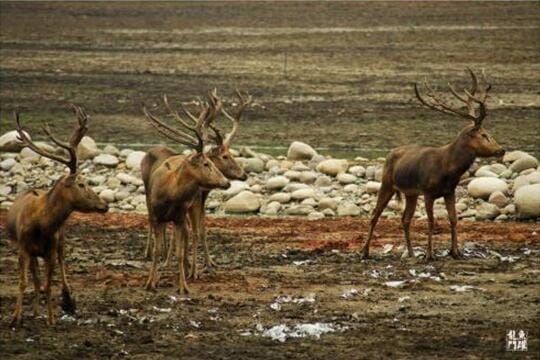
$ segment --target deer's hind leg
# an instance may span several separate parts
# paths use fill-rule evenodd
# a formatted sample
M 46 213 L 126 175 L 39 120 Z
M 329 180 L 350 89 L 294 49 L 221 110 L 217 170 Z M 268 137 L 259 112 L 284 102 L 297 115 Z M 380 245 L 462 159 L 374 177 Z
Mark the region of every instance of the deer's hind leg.
M 17 297 L 15 309 L 13 314 L 13 318 L 10 324 L 10 327 L 14 327 L 20 325 L 22 321 L 22 307 L 24 294 L 27 284 L 27 270 L 29 267 L 31 256 L 22 250 L 20 250 L 19 253 L 19 291 Z
M 408 255 L 409 257 L 413 257 L 414 253 L 411 242 L 410 235 L 410 227 L 414 213 L 416 208 L 418 196 L 416 194 L 411 196 L 406 196 L 406 206 L 402 218 L 402 224 L 404 232 L 406 243 Z
M 148 290 L 152 290 L 156 288 L 159 277 L 159 257 L 161 253 L 161 244 L 165 235 L 166 227 L 166 223 L 161 223 L 154 226 L 155 235 L 153 246 L 152 257 L 152 261 L 147 281 L 145 287 Z

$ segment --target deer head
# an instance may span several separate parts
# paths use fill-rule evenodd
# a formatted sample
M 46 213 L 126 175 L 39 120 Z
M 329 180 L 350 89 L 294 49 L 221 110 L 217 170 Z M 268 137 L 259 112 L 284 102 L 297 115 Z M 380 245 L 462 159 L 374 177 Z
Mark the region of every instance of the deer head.
M 482 72 L 482 83 L 479 84 L 477 77 L 472 70 L 468 68 L 472 83 L 470 90 L 464 89 L 464 95 L 458 93 L 453 86 L 449 84 L 450 93 L 461 102 L 465 104 L 467 110 L 453 108 L 436 95 L 432 87 L 424 80 L 424 86 L 426 90 L 426 95 L 431 99 L 431 103 L 420 96 L 417 84 L 414 85 L 415 94 L 418 100 L 425 106 L 431 109 L 445 114 L 458 116 L 472 121 L 472 123 L 466 126 L 458 135 L 458 139 L 462 146 L 475 155 L 481 157 L 500 156 L 504 155 L 505 151 L 483 127 L 482 124 L 487 114 L 486 103 L 491 86 L 487 82 Z M 476 108 L 478 105 L 478 114 Z
M 213 133 L 212 137 L 216 145 L 208 153 L 209 157 L 225 176 L 230 179 L 245 180 L 247 179 L 247 175 L 243 169 L 235 159 L 230 150 L 231 143 L 238 130 L 240 121 L 245 109 L 252 101 L 252 97 L 248 94 L 243 95 L 237 90 L 235 91 L 239 101 L 237 111 L 235 116 L 231 116 L 225 109 L 224 107 L 221 107 L 221 112 L 232 122 L 233 126 L 230 132 L 224 137 L 223 136 L 220 129 L 215 124 L 210 124 L 210 128 Z M 215 91 L 210 95 L 217 98 L 216 92 Z
M 228 188 L 230 183 L 227 179 L 220 171 L 204 151 L 204 145 L 208 138 L 208 127 L 220 110 L 221 102 L 212 100 L 201 105 L 201 111 L 197 117 L 185 110 L 194 123 L 192 126 L 187 122 L 175 111 L 169 105 L 166 94 L 164 100 L 165 105 L 173 117 L 182 127 L 182 129 L 177 129 L 165 123 L 149 112 L 143 104 L 143 111 L 152 126 L 166 137 L 191 148 L 195 151 L 187 157 L 181 169 L 187 171 L 196 181 L 202 187 L 210 189 L 215 188 Z M 186 132 L 190 131 L 193 135 Z
M 28 138 L 20 123 L 19 113 L 15 113 L 16 122 L 18 134 L 18 138 L 24 145 L 40 155 L 66 165 L 69 169 L 69 174 L 61 177 L 56 183 L 54 189 L 59 192 L 60 196 L 59 198 L 65 201 L 65 205 L 74 210 L 82 212 L 108 212 L 108 206 L 106 202 L 98 197 L 98 196 L 88 185 L 85 179 L 77 171 L 78 162 L 77 157 L 77 147 L 83 137 L 88 130 L 87 126 L 88 116 L 82 108 L 72 105 L 79 122 L 72 133 L 69 143 L 58 140 L 52 133 L 48 125 L 45 125 L 44 131 L 51 141 L 61 148 L 67 151 L 69 158 L 51 153 L 41 148 Z

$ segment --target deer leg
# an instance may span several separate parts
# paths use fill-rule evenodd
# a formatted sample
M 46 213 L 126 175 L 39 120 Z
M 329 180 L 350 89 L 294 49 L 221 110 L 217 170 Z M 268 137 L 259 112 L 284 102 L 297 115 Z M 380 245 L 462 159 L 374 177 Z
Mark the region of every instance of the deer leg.
M 151 267 L 149 271 L 149 275 L 145 287 L 147 290 L 151 290 L 155 289 L 159 278 L 158 274 L 159 260 L 159 256 L 161 253 L 161 243 L 162 243 L 166 228 L 166 223 L 160 223 L 154 227 L 155 235 L 153 246 L 152 257 L 152 262 Z
M 11 327 L 19 326 L 22 321 L 22 307 L 24 294 L 27 284 L 27 270 L 29 266 L 30 262 L 30 255 L 20 251 L 19 256 L 19 290 L 16 302 L 15 310 L 13 316 L 10 326 Z
M 371 240 L 373 236 L 374 229 L 384 209 L 394 194 L 393 189 L 389 186 L 385 186 L 384 182 L 383 185 L 379 191 L 376 206 L 372 214 L 368 235 L 366 242 L 361 250 L 363 259 L 369 258 L 369 248 Z
M 192 239 L 193 237 L 192 246 L 192 255 L 191 268 L 189 274 L 189 278 L 196 279 L 200 278 L 199 277 L 197 263 L 198 245 L 198 241 L 200 237 L 200 221 L 199 216 L 198 218 L 199 213 L 197 208 L 192 207 L 189 212 L 189 216 L 191 224 L 192 230 Z M 186 260 L 188 257 L 186 254 Z
M 200 210 L 202 210 L 201 219 L 199 229 L 200 234 L 199 236 L 202 241 L 204 250 L 205 262 L 205 267 L 208 269 L 212 269 L 217 267 L 217 265 L 212 259 L 209 253 L 209 249 L 207 239 L 207 235 L 205 217 L 204 207 Z
M 186 240 L 188 234 L 186 228 L 185 219 L 181 219 L 180 223 L 176 224 L 176 254 L 178 259 L 179 279 L 178 292 L 181 294 L 189 293 L 189 289 L 186 282 L 184 262 L 184 254 L 185 248 L 184 243 Z
M 176 241 L 174 238 L 175 237 L 174 233 L 174 229 L 173 231 L 173 235 L 171 236 L 167 236 L 167 232 L 165 230 L 165 235 L 163 239 L 163 245 L 166 249 L 166 259 L 164 263 L 164 267 L 169 267 L 171 262 L 174 245 Z
M 47 321 L 48 325 L 54 325 L 55 321 L 54 316 L 54 312 L 52 304 L 51 295 L 52 278 L 54 273 L 54 269 L 56 260 L 56 252 L 52 251 L 49 257 L 45 259 L 46 278 L 47 280 L 45 290 L 47 306 L 48 319 Z
M 453 193 L 445 197 L 445 203 L 449 219 L 451 232 L 451 247 L 450 252 L 452 257 L 457 258 L 463 257 L 458 247 L 457 238 L 457 216 L 455 206 L 455 194 Z
M 410 233 L 410 227 L 411 223 L 417 203 L 418 196 L 406 196 L 406 206 L 402 218 L 402 223 L 404 231 L 408 255 L 410 257 L 414 257 L 414 252 L 411 244 Z
M 151 251 L 153 243 L 154 237 L 154 233 L 153 228 L 151 224 L 149 224 L 147 238 L 145 252 L 144 258 L 149 259 L 151 258 Z
M 434 221 L 433 210 L 434 199 L 430 197 L 425 195 L 425 206 L 428 219 L 428 242 L 426 256 L 426 260 L 430 261 L 434 260 L 433 251 L 433 246 L 432 241 Z
M 36 257 L 31 257 L 29 266 L 32 277 L 34 288 L 33 299 L 32 303 L 33 309 L 33 313 L 34 317 L 39 316 L 39 302 L 41 290 L 41 283 L 39 278 L 38 267 L 38 261 Z
M 61 308 L 67 313 L 71 314 L 75 314 L 76 310 L 76 304 L 74 300 L 71 296 L 71 290 L 68 283 L 66 274 L 64 256 L 64 251 L 65 239 L 63 233 L 60 236 L 57 250 L 58 256 L 58 262 L 60 270 L 62 281 L 62 297 Z

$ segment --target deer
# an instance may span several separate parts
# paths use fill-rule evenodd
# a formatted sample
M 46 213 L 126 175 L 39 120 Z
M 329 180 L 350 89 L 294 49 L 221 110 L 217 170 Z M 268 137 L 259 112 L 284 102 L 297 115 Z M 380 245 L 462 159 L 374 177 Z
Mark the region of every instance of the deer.
M 375 227 L 382 212 L 395 193 L 400 201 L 402 193 L 406 201 L 405 208 L 401 219 L 406 243 L 408 256 L 414 256 L 410 236 L 410 226 L 419 195 L 424 195 L 428 224 L 428 238 L 426 256 L 427 261 L 434 260 L 432 238 L 434 225 L 433 206 L 436 199 L 443 196 L 450 224 L 451 242 L 450 253 L 453 258 L 461 258 L 462 254 L 459 249 L 456 230 L 457 222 L 455 190 L 462 176 L 469 168 L 477 157 L 501 157 L 506 152 L 482 126 L 487 113 L 486 103 L 491 86 L 487 82 L 483 73 L 481 84 L 473 71 L 468 68 L 472 83 L 470 90 L 464 89 L 464 94 L 458 93 L 452 85 L 448 84 L 450 92 L 457 100 L 465 105 L 467 110 L 451 106 L 437 95 L 425 79 L 424 86 L 428 100 L 420 94 L 417 83 L 413 84 L 415 95 L 421 105 L 432 110 L 471 121 L 458 134 L 452 142 L 440 147 L 422 147 L 414 145 L 406 145 L 393 149 L 387 157 L 384 166 L 381 186 L 375 207 L 371 217 L 367 239 L 361 251 L 363 258 L 369 258 L 369 248 Z
M 180 117 L 176 117 L 182 126 L 183 130 L 176 129 L 159 119 L 148 111 L 143 103 L 143 111 L 150 124 L 163 135 L 176 142 L 192 148 L 194 152 L 188 156 L 180 155 L 174 155 L 167 158 L 154 168 L 150 173 L 145 184 L 149 221 L 149 225 L 155 236 L 152 251 L 152 262 L 147 281 L 145 286 L 147 290 L 155 290 L 159 279 L 158 256 L 161 252 L 161 245 L 164 241 L 167 223 L 172 222 L 174 226 L 176 251 L 178 262 L 178 292 L 182 294 L 191 292 L 186 282 L 184 259 L 187 239 L 188 212 L 193 203 L 198 199 L 201 189 L 228 188 L 230 184 L 229 180 L 224 176 L 204 152 L 204 144 L 208 137 L 208 128 L 220 105 L 212 99 L 210 104 L 204 104 L 193 126 L 183 121 Z
M 108 205 L 88 185 L 83 176 L 78 173 L 77 146 L 87 131 L 88 116 L 81 107 L 72 105 L 78 120 L 77 124 L 68 143 L 60 140 L 51 132 L 47 124 L 43 127 L 44 132 L 52 142 L 67 152 L 69 158 L 42 149 L 33 142 L 21 126 L 19 114 L 15 112 L 15 119 L 19 140 L 27 147 L 42 156 L 67 166 L 69 174 L 61 176 L 48 191 L 36 189 L 30 189 L 20 194 L 14 201 L 7 214 L 7 237 L 18 247 L 19 286 L 15 309 L 10 326 L 15 327 L 22 323 L 22 306 L 24 293 L 27 283 L 27 270 L 30 270 L 34 284 L 33 309 L 34 317 L 39 315 L 39 295 L 41 286 L 38 271 L 38 256 L 44 259 L 46 274 L 45 293 L 48 313 L 47 324 L 54 325 L 55 319 L 51 299 L 51 289 L 56 260 L 59 264 L 62 280 L 62 308 L 69 313 L 74 313 L 76 308 L 67 279 L 64 259 L 65 233 L 66 221 L 73 211 L 87 213 L 91 212 L 104 213 L 108 211 Z
M 239 124 L 245 109 L 252 101 L 252 97 L 248 94 L 242 94 L 239 90 L 235 91 L 239 104 L 235 116 L 230 115 L 223 107 L 215 89 L 209 95 L 209 99 L 217 104 L 216 108 L 233 124 L 231 131 L 224 136 L 219 128 L 211 123 L 209 127 L 214 134 L 213 139 L 216 145 L 206 152 L 210 159 L 229 180 L 246 180 L 247 176 L 244 170 L 235 160 L 230 150 L 231 144 L 239 129 Z M 193 248 L 189 277 L 198 279 L 198 271 L 196 262 L 198 241 L 202 240 L 204 252 L 205 267 L 209 269 L 217 267 L 210 257 L 206 234 L 205 219 L 205 203 L 210 191 L 206 189 L 201 189 L 200 194 L 189 209 L 189 217 L 192 228 L 193 238 L 192 248 Z M 144 184 L 146 185 L 153 170 L 169 157 L 180 155 L 173 150 L 164 146 L 158 146 L 149 150 L 141 162 L 141 171 Z M 150 247 L 153 237 L 152 228 L 149 227 L 146 249 L 145 254 L 147 258 L 150 254 Z M 164 102 L 168 110 L 178 121 L 183 122 L 178 113 L 171 109 L 165 94 Z M 195 123 L 196 119 L 189 110 L 182 106 L 182 111 Z M 172 254 L 172 248 L 170 245 L 165 264 L 168 265 Z

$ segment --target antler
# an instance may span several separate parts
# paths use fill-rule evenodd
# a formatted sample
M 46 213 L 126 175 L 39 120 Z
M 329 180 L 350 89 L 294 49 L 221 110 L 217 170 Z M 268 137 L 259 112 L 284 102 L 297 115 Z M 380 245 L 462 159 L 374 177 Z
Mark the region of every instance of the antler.
M 226 146 L 230 146 L 231 143 L 238 130 L 239 126 L 239 122 L 242 116 L 244 111 L 247 107 L 252 101 L 252 96 L 247 93 L 243 96 L 239 90 L 235 90 L 236 95 L 239 99 L 239 103 L 237 112 L 235 117 L 231 116 L 223 107 L 222 112 L 229 120 L 233 122 L 233 127 L 231 131 L 227 134 L 225 139 L 222 143 Z
M 28 137 L 21 127 L 19 115 L 16 111 L 15 117 L 18 135 L 18 139 L 35 152 L 45 157 L 64 164 L 69 168 L 71 174 L 76 174 L 78 162 L 77 155 L 77 149 L 78 145 L 88 130 L 87 126 L 88 116 L 82 108 L 73 104 L 71 105 L 77 115 L 78 123 L 71 136 L 69 143 L 63 142 L 57 139 L 50 130 L 48 124 L 45 124 L 43 130 L 53 143 L 66 150 L 69 155 L 69 160 L 63 157 L 49 152 L 39 147 L 31 140 Z
M 480 97 L 476 96 L 479 86 L 477 77 L 471 69 L 467 68 L 468 71 L 471 77 L 472 83 L 470 90 L 464 90 L 467 98 L 464 97 L 458 93 L 451 84 L 448 84 L 451 94 L 460 101 L 466 104 L 467 108 L 467 113 L 451 107 L 435 95 L 433 90 L 429 85 L 425 79 L 424 86 L 427 91 L 426 94 L 432 101 L 431 103 L 425 100 L 420 94 L 416 82 L 414 85 L 415 94 L 418 100 L 425 106 L 433 110 L 446 114 L 459 116 L 473 121 L 476 127 L 480 126 L 486 115 L 486 109 L 485 102 L 487 98 L 487 94 L 491 88 L 491 85 L 487 84 L 484 74 L 482 74 L 483 85 L 480 90 Z M 479 105 L 479 115 L 476 114 L 475 103 Z
M 195 136 L 188 134 L 184 131 L 176 129 L 166 124 L 150 113 L 143 103 L 143 111 L 152 126 L 154 126 L 160 133 L 173 140 L 194 149 L 198 152 L 202 152 L 208 136 L 207 132 L 209 124 L 215 115 L 212 115 L 217 111 L 214 109 L 215 103 L 206 103 L 201 105 L 201 110 L 197 118 L 183 107 L 183 110 L 194 124 L 193 126 L 189 124 L 170 106 L 166 95 L 163 96 L 164 104 L 174 118 L 187 130 L 191 131 Z

